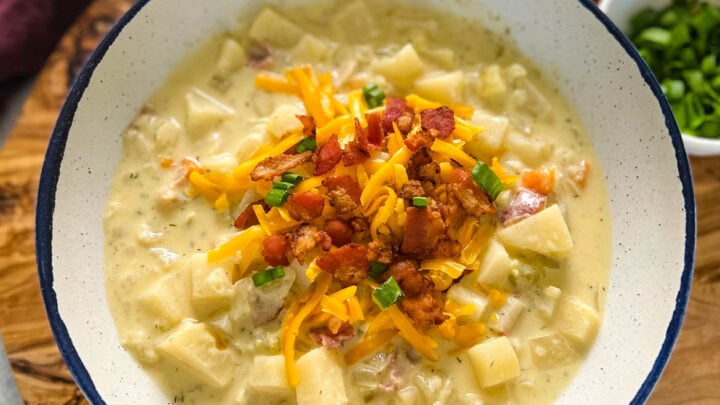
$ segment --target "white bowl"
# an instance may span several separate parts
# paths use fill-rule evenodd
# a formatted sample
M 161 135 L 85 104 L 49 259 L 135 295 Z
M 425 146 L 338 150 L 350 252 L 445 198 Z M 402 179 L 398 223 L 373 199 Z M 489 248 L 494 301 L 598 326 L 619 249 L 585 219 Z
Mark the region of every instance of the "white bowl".
M 629 22 L 632 16 L 641 10 L 649 7 L 656 8 L 661 8 L 670 4 L 671 0 L 601 0 L 597 5 L 623 32 L 627 32 Z M 712 139 L 695 136 L 683 133 L 682 136 L 686 151 L 689 155 L 698 156 L 705 156 L 720 155 L 720 139 Z M 720 0 L 704 0 L 713 4 L 720 5 Z
M 638 403 L 646 400 L 669 358 L 685 312 L 692 274 L 695 238 L 695 207 L 687 158 L 674 119 L 656 81 L 629 42 L 589 0 L 525 1 L 488 0 L 480 1 L 425 1 L 443 10 L 477 20 L 497 33 L 509 32 L 510 39 L 543 70 L 573 105 L 586 125 L 606 175 L 612 213 L 613 256 L 605 317 L 596 341 L 579 373 L 559 399 L 559 403 Z M 119 156 L 122 133 L 142 104 L 183 56 L 214 33 L 233 27 L 236 16 L 258 11 L 260 1 L 141 0 L 128 12 L 95 51 L 70 91 L 49 145 L 41 179 L 37 210 L 37 258 L 43 296 L 58 346 L 79 386 L 92 403 L 166 403 L 165 397 L 127 352 L 121 348 L 106 300 L 103 277 L 103 236 L 102 217 L 110 184 Z M 306 2 L 285 0 L 282 4 Z

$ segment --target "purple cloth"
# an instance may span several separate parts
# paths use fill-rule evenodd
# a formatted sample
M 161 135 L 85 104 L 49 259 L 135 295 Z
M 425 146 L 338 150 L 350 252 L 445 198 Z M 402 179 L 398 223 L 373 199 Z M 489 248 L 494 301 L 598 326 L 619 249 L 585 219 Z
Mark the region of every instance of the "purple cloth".
M 64 32 L 82 10 L 91 0 L 0 0 L 0 82 L 19 77 L 31 75 L 39 70 L 49 54 L 54 48 Z

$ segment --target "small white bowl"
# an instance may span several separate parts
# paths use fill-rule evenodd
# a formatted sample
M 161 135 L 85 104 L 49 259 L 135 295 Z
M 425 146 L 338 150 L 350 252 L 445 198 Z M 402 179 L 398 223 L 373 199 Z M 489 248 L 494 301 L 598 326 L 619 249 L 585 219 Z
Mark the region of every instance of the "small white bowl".
M 424 4 L 474 20 L 493 31 L 505 35 L 539 67 L 573 106 L 586 126 L 606 178 L 610 199 L 613 249 L 605 315 L 594 346 L 572 383 L 558 399 L 559 404 L 598 403 L 642 403 L 650 394 L 670 356 L 685 313 L 692 275 L 695 244 L 695 206 L 688 162 L 680 135 L 666 100 L 662 97 L 659 85 L 627 39 L 590 0 L 523 1 L 491 0 L 422 0 Z M 121 346 L 109 311 L 104 287 L 103 218 L 111 180 L 120 155 L 121 135 L 152 91 L 160 85 L 180 58 L 215 34 L 234 27 L 237 15 L 254 14 L 264 3 L 286 6 L 318 0 L 209 1 L 185 0 L 140 0 L 103 40 L 74 83 L 61 112 L 46 155 L 38 194 L 36 248 L 41 288 L 55 338 L 70 371 L 88 399 L 95 404 L 166 403 L 167 399 L 143 370 Z
M 649 7 L 656 8 L 666 7 L 672 0 L 601 0 L 597 5 L 623 32 L 627 32 L 629 22 L 631 17 L 641 10 Z M 682 136 L 686 152 L 690 155 L 695 156 L 705 156 L 720 155 L 720 139 L 712 139 L 695 136 L 683 133 Z M 703 0 L 706 2 L 720 5 L 720 0 Z

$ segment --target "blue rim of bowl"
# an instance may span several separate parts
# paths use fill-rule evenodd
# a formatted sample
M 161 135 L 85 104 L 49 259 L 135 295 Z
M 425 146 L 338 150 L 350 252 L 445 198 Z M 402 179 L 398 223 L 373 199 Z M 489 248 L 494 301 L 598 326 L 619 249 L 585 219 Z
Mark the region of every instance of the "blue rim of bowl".
M 66 326 L 59 313 L 54 285 L 52 261 L 52 240 L 55 199 L 61 164 L 64 154 L 67 139 L 77 108 L 97 66 L 124 28 L 133 18 L 151 0 L 138 0 L 117 22 L 86 61 L 81 71 L 72 84 L 60 113 L 49 143 L 42 169 L 39 183 L 36 210 L 36 258 L 41 291 L 44 303 L 54 337 L 61 354 L 77 384 L 92 404 L 105 404 L 86 368 L 76 350 Z
M 75 380 L 92 404 L 105 404 L 92 379 L 74 347 L 72 340 L 58 310 L 56 294 L 53 287 L 52 246 L 53 217 L 58 178 L 67 139 L 74 115 L 96 67 L 127 24 L 151 0 L 139 0 L 115 25 L 91 55 L 80 73 L 74 81 L 61 111 L 47 150 L 40 178 L 36 211 L 36 255 L 41 291 L 53 334 L 62 356 Z M 687 307 L 694 264 L 696 230 L 695 203 L 689 164 L 680 133 L 670 108 L 655 78 L 632 44 L 591 0 L 577 0 L 595 16 L 635 62 L 643 78 L 658 101 L 675 150 L 678 171 L 681 182 L 686 216 L 684 268 L 673 314 L 666 331 L 664 342 L 652 368 L 630 403 L 641 404 L 647 399 L 660 377 L 677 339 Z
M 665 338 L 651 370 L 648 374 L 630 404 L 641 404 L 645 402 L 660 378 L 663 371 L 669 359 L 679 334 L 687 307 L 694 267 L 696 232 L 696 222 L 695 201 L 690 168 L 681 135 L 670 106 L 660 88 L 659 84 L 649 67 L 641 57 L 632 43 L 591 0 L 580 0 L 581 4 L 585 6 L 604 26 L 635 62 L 643 78 L 658 101 L 662 112 L 665 118 L 665 124 L 671 136 L 671 140 L 674 147 L 678 171 L 682 186 L 686 218 L 684 268 L 681 277 L 680 288 L 676 297 L 676 305 L 666 331 Z

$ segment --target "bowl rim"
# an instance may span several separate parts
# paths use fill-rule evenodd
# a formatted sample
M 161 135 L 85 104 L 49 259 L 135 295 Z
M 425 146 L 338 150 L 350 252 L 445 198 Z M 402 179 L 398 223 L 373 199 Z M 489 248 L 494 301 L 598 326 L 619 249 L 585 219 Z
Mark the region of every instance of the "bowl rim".
M 644 80 L 659 103 L 674 147 L 679 177 L 682 184 L 682 192 L 686 217 L 684 267 L 681 277 L 680 287 L 676 297 L 676 305 L 667 328 L 664 341 L 652 367 L 630 404 L 642 404 L 647 400 L 659 380 L 672 352 L 678 337 L 684 318 L 687 307 L 694 268 L 696 229 L 696 210 L 691 172 L 681 133 L 674 118 L 670 105 L 663 93 L 657 80 L 651 70 L 632 43 L 601 9 L 590 0 L 579 0 L 605 27 L 631 58 L 635 61 Z
M 54 208 L 58 180 L 67 140 L 77 108 L 97 66 L 128 23 L 148 4 L 150 0 L 138 0 L 116 23 L 90 56 L 71 86 L 51 136 L 41 172 L 36 207 L 36 259 L 41 292 L 54 339 L 71 374 L 89 401 L 95 404 L 105 404 L 104 400 L 96 388 L 91 376 L 80 358 L 65 324 L 59 313 L 57 297 L 53 284 L 52 245 Z M 691 173 L 681 134 L 674 119 L 669 105 L 652 73 L 630 42 L 602 11 L 590 0 L 577 0 L 579 4 L 587 9 L 597 18 L 637 65 L 642 77 L 651 90 L 659 104 L 675 150 L 675 155 L 684 201 L 685 215 L 685 233 L 684 266 L 672 316 L 666 330 L 664 341 L 652 367 L 630 404 L 641 404 L 647 399 L 660 377 L 668 361 L 680 331 L 688 302 L 694 266 L 696 227 L 695 204 Z

